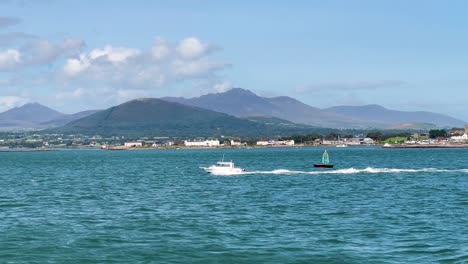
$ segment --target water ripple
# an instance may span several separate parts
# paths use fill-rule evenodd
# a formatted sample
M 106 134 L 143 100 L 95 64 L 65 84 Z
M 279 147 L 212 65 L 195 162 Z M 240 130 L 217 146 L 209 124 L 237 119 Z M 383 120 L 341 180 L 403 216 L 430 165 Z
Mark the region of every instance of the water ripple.
M 322 149 L 298 149 L 141 151 L 119 152 L 93 151 L 64 151 L 37 153 L 0 153 L 2 191 L 0 197 L 0 263 L 220 263 L 464 263 L 468 262 L 468 199 L 468 171 L 461 159 L 467 156 L 468 150 L 385 150 L 373 148 L 351 148 L 329 152 L 337 168 L 332 170 L 313 170 L 311 157 L 320 157 Z M 198 167 L 209 166 L 224 153 L 249 172 L 235 177 L 215 177 L 207 174 Z

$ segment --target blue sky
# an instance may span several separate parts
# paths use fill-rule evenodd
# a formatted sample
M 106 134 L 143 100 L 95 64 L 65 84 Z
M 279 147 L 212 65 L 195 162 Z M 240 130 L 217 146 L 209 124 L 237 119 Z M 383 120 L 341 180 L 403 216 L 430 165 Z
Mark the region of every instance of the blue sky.
M 34 100 L 68 113 L 91 108 L 103 108 L 138 97 L 195 96 L 240 86 L 265 96 L 289 95 L 316 107 L 343 105 L 380 104 L 386 107 L 402 110 L 426 110 L 445 113 L 468 121 L 466 102 L 468 95 L 468 18 L 465 13 L 468 8 L 468 2 L 463 1 L 193 1 L 28 1 L 0 0 L 0 110 Z

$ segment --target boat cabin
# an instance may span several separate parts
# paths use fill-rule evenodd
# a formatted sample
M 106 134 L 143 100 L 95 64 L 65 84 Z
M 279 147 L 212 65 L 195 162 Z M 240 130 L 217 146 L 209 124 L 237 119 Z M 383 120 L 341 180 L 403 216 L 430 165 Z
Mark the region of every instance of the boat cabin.
M 217 162 L 217 166 L 220 167 L 225 167 L 232 168 L 234 167 L 234 163 L 232 162 Z

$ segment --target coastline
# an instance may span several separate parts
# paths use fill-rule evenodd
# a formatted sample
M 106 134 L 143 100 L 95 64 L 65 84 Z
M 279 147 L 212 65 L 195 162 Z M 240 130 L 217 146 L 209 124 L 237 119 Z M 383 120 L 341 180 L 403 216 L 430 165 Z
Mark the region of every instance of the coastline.
M 296 145 L 261 146 L 227 146 L 205 147 L 170 146 L 154 147 L 134 147 L 128 148 L 121 146 L 115 146 L 106 148 L 92 147 L 80 147 L 46 148 L 0 148 L 0 152 L 45 152 L 65 150 L 93 150 L 116 151 L 134 151 L 157 150 L 204 150 L 227 149 L 267 149 L 296 148 L 337 148 L 337 145 L 314 145 L 298 144 Z M 395 144 L 388 146 L 380 144 L 376 144 L 374 145 L 349 145 L 348 148 L 365 147 L 378 147 L 386 149 L 457 149 L 468 148 L 468 144 L 427 144 L 423 145 L 411 144 Z
M 449 149 L 458 148 L 468 148 L 468 144 L 431 144 L 419 145 L 413 144 L 415 145 L 401 144 L 397 144 L 399 145 L 382 146 L 382 148 L 390 148 L 388 149 L 396 148 L 400 148 L 398 149 L 405 148 L 422 148 L 427 149 L 431 148 L 432 149 L 436 148 L 440 149 L 444 148 L 443 149 L 451 148 Z

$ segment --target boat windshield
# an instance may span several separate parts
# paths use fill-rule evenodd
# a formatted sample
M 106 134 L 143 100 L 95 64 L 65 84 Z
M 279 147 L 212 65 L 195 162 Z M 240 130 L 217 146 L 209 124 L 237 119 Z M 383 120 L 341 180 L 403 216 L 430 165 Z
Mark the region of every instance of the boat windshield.
M 224 167 L 232 167 L 233 165 L 233 163 L 229 162 L 219 162 L 218 161 L 217 166 Z

